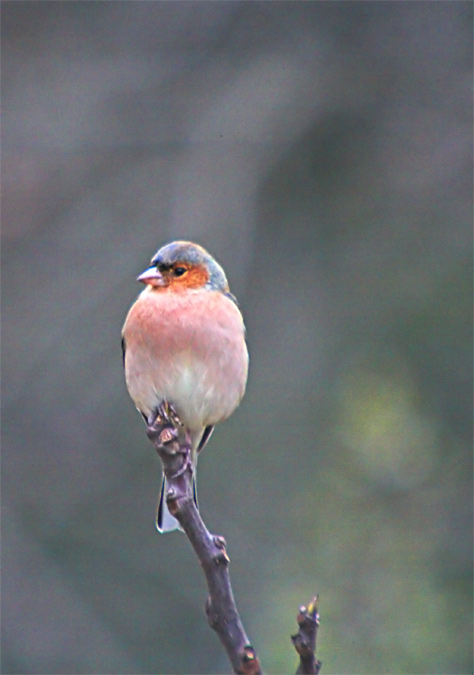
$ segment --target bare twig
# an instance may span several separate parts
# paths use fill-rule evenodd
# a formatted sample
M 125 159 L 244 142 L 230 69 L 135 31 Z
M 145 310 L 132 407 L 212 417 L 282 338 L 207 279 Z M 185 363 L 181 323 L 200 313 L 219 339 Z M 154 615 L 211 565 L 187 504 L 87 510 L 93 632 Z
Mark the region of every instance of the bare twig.
M 307 606 L 300 606 L 297 621 L 299 628 L 298 633 L 291 637 L 296 650 L 300 658 L 300 663 L 295 675 L 318 675 L 322 663 L 315 658 L 317 631 L 319 626 L 318 599 L 316 595 Z
M 161 459 L 169 488 L 166 497 L 169 511 L 179 522 L 194 549 L 205 574 L 209 595 L 206 605 L 206 612 L 209 624 L 215 630 L 226 650 L 235 673 L 242 675 L 262 675 L 259 660 L 244 630 L 235 602 L 230 582 L 228 567 L 230 561 L 226 551 L 226 543 L 223 537 L 211 535 L 206 528 L 194 503 L 192 484 L 192 465 L 190 461 L 190 446 L 188 436 L 182 424 L 172 407 L 165 403 L 161 405 L 155 420 L 147 425 L 147 434 L 154 445 Z

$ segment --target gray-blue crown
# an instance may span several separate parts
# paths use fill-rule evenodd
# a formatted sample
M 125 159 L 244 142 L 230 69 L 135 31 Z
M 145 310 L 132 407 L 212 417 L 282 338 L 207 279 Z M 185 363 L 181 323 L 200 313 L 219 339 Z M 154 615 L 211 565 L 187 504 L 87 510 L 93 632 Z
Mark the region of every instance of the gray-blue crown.
M 160 248 L 153 257 L 151 263 L 159 268 L 169 266 L 179 262 L 185 262 L 193 264 L 205 264 L 209 270 L 210 278 L 206 287 L 223 292 L 228 292 L 229 288 L 226 276 L 223 269 L 203 247 L 188 241 L 174 241 Z

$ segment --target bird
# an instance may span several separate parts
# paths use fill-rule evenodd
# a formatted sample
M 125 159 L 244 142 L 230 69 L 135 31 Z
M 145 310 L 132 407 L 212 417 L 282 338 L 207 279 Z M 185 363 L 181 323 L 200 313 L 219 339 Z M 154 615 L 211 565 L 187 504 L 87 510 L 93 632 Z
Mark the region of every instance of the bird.
M 122 343 L 126 385 L 131 398 L 147 424 L 151 425 L 162 405 L 171 405 L 185 427 L 190 440 L 194 498 L 197 507 L 196 472 L 198 454 L 205 446 L 216 424 L 227 419 L 239 405 L 246 389 L 249 359 L 244 321 L 236 299 L 232 294 L 223 268 L 201 245 L 179 240 L 163 245 L 152 258 L 149 267 L 136 278 L 146 286 L 129 310 L 122 331 Z M 171 514 L 166 505 L 167 481 L 164 473 L 156 517 L 156 526 L 159 532 L 168 532 L 181 529 L 177 520 Z

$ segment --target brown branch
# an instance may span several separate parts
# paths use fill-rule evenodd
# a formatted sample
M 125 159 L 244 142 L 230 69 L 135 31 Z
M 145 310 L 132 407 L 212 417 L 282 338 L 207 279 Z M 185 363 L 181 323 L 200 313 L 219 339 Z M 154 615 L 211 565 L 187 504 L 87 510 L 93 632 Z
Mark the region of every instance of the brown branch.
M 230 560 L 226 552 L 226 543 L 223 537 L 211 535 L 206 528 L 194 503 L 192 484 L 192 465 L 190 459 L 190 443 L 185 429 L 172 407 L 165 403 L 160 406 L 156 419 L 147 425 L 147 433 L 161 459 L 169 488 L 166 497 L 169 511 L 177 519 L 188 538 L 197 556 L 205 574 L 209 595 L 206 605 L 206 612 L 209 624 L 216 632 L 226 650 L 235 673 L 242 675 L 262 675 L 259 660 L 244 630 L 235 602 L 230 582 L 228 567 Z
M 296 650 L 300 658 L 300 663 L 295 675 L 318 675 L 322 663 L 315 658 L 317 631 L 319 626 L 318 599 L 316 595 L 307 606 L 300 606 L 297 621 L 299 628 L 298 633 L 291 637 Z
M 259 660 L 246 634 L 237 609 L 231 586 L 228 568 L 230 560 L 227 554 L 225 538 L 209 533 L 195 505 L 193 495 L 193 474 L 189 436 L 173 408 L 165 402 L 159 408 L 156 418 L 147 425 L 147 434 L 161 459 L 168 484 L 167 503 L 170 513 L 177 519 L 188 538 L 197 556 L 205 574 L 209 595 L 206 605 L 206 612 L 209 624 L 216 632 L 226 650 L 234 671 L 237 675 L 262 675 Z M 322 664 L 315 657 L 317 631 L 319 626 L 318 598 L 314 597 L 308 605 L 300 607 L 297 619 L 299 630 L 291 639 L 300 658 L 297 675 L 318 675 Z

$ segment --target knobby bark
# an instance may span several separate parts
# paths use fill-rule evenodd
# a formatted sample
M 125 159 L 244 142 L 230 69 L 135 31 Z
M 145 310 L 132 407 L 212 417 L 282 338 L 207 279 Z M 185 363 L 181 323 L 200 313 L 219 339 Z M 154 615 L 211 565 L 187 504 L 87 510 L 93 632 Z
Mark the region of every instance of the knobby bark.
M 223 537 L 209 533 L 196 507 L 193 497 L 193 475 L 189 435 L 173 408 L 165 402 L 159 407 L 156 418 L 147 425 L 147 434 L 161 459 L 168 486 L 166 498 L 170 513 L 177 519 L 195 551 L 205 575 L 209 594 L 206 605 L 206 612 L 209 624 L 217 634 L 227 652 L 234 673 L 241 675 L 261 675 L 262 671 L 258 657 L 245 631 L 236 606 L 229 575 L 229 559 L 226 549 L 226 543 Z M 313 661 L 320 665 L 314 658 L 317 624 L 315 605 L 313 601 L 305 608 L 301 607 L 298 617 L 299 633 L 291 638 L 300 657 L 299 673 L 318 673 L 320 669 L 300 669 L 310 663 L 309 651 L 313 653 Z
M 318 675 L 321 667 L 321 662 L 315 658 L 317 633 L 319 625 L 318 602 L 318 598 L 316 595 L 307 606 L 300 606 L 297 621 L 299 628 L 298 633 L 291 637 L 295 648 L 300 658 L 300 663 L 295 675 Z

